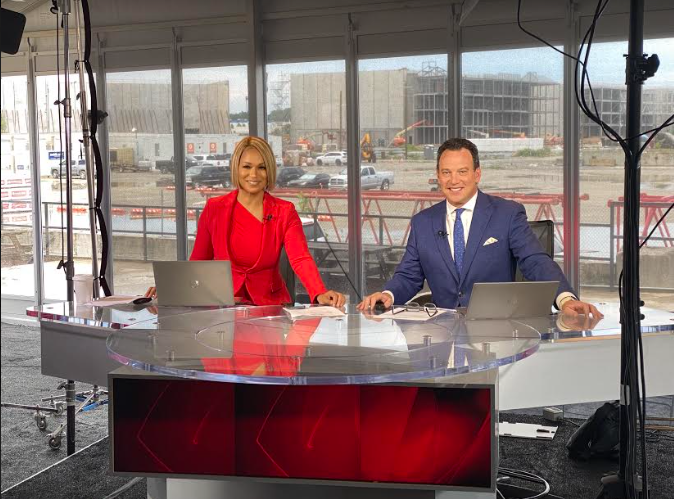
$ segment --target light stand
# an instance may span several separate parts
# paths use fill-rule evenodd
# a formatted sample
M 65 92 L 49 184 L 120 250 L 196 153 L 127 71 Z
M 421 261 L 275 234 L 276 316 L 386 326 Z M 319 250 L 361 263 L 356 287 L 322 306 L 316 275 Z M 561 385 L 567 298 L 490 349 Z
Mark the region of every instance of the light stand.
M 80 14 L 80 2 L 75 0 L 76 18 L 76 29 L 77 49 L 78 59 L 80 62 L 78 66 L 79 72 L 80 90 L 79 95 L 81 114 L 81 124 L 86 165 L 87 179 L 88 207 L 92 256 L 93 298 L 99 298 L 100 294 L 98 258 L 97 247 L 97 237 L 96 214 L 94 185 L 95 177 L 95 169 L 91 145 L 91 140 L 87 104 L 86 80 L 85 76 L 83 60 L 83 53 L 81 41 Z
M 72 131 L 71 127 L 72 111 L 70 95 L 70 83 L 69 70 L 70 64 L 69 49 L 69 28 L 70 0 L 58 0 L 58 9 L 61 13 L 64 36 L 64 75 L 65 95 L 62 103 L 64 113 L 65 150 L 66 172 L 66 219 L 67 247 L 66 260 L 64 264 L 66 274 L 67 294 L 67 301 L 74 302 L 73 278 L 74 274 L 73 247 L 73 212 L 72 189 Z M 73 380 L 67 380 L 66 387 L 67 423 L 67 455 L 72 455 L 75 451 L 75 384 Z
M 639 397 L 638 347 L 641 334 L 640 322 L 643 317 L 640 310 L 641 303 L 639 293 L 639 224 L 641 129 L 641 98 L 643 82 L 657 70 L 657 55 L 647 59 L 643 52 L 644 0 L 630 0 L 629 42 L 626 71 L 627 101 L 627 147 L 625 163 L 623 277 L 621 303 L 620 439 L 619 470 L 617 475 L 611 475 L 602 479 L 602 489 L 598 497 L 608 499 L 626 499 L 634 496 L 630 491 L 635 490 L 639 499 L 647 499 L 649 495 L 646 477 L 640 477 L 634 465 L 636 461 L 637 424 Z M 645 450 L 642 446 L 641 450 L 645 473 Z

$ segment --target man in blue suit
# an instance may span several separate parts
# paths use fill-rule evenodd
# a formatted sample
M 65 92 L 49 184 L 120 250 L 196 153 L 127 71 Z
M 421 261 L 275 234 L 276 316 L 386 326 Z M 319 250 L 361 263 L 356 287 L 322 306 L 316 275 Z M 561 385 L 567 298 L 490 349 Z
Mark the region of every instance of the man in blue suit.
M 505 282 L 514 280 L 517 264 L 528 281 L 560 281 L 555 306 L 568 315 L 591 314 L 595 317 L 603 317 L 593 305 L 580 301 L 559 267 L 544 250 L 529 226 L 524 207 L 519 203 L 483 193 L 478 189 L 481 173 L 478 151 L 475 145 L 467 139 L 454 138 L 444 142 L 438 150 L 436 170 L 439 186 L 447 200 L 420 212 L 412 218 L 411 229 L 405 254 L 393 277 L 386 285 L 384 291 L 370 294 L 359 305 L 360 310 L 369 310 L 381 301 L 387 309 L 395 303 L 403 304 L 416 295 L 427 280 L 435 304 L 444 308 L 464 307 L 468 305 L 473 284 L 477 282 Z

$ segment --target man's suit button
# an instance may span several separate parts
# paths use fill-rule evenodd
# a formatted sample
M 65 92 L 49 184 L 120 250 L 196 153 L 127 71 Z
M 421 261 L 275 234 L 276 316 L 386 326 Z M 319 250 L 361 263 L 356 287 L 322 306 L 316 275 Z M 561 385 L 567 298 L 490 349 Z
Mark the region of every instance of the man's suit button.
M 458 297 L 461 298 L 464 296 L 463 292 L 460 291 L 458 294 Z

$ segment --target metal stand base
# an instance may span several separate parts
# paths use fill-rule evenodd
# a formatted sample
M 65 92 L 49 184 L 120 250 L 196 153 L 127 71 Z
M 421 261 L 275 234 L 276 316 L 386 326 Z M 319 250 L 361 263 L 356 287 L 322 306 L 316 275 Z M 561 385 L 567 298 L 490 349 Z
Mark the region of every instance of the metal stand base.
M 495 499 L 496 493 L 457 491 L 446 491 L 407 489 L 339 486 L 306 484 L 265 483 L 249 481 L 232 481 L 189 479 L 173 479 L 153 478 L 147 477 L 147 499 L 181 499 L 187 497 L 198 497 L 202 499 L 243 498 L 290 499 L 312 499 L 318 497 L 324 499 Z

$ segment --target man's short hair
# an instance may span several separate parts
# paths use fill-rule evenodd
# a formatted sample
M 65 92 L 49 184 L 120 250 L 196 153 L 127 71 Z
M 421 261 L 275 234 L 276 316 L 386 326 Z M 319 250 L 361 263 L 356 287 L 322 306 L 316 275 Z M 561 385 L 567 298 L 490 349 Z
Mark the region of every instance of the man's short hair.
M 469 140 L 461 138 L 450 138 L 443 143 L 438 149 L 437 155 L 436 170 L 439 170 L 439 162 L 442 155 L 446 150 L 455 151 L 465 149 L 469 151 L 472 157 L 474 170 L 480 167 L 479 155 L 478 150 L 475 144 Z

